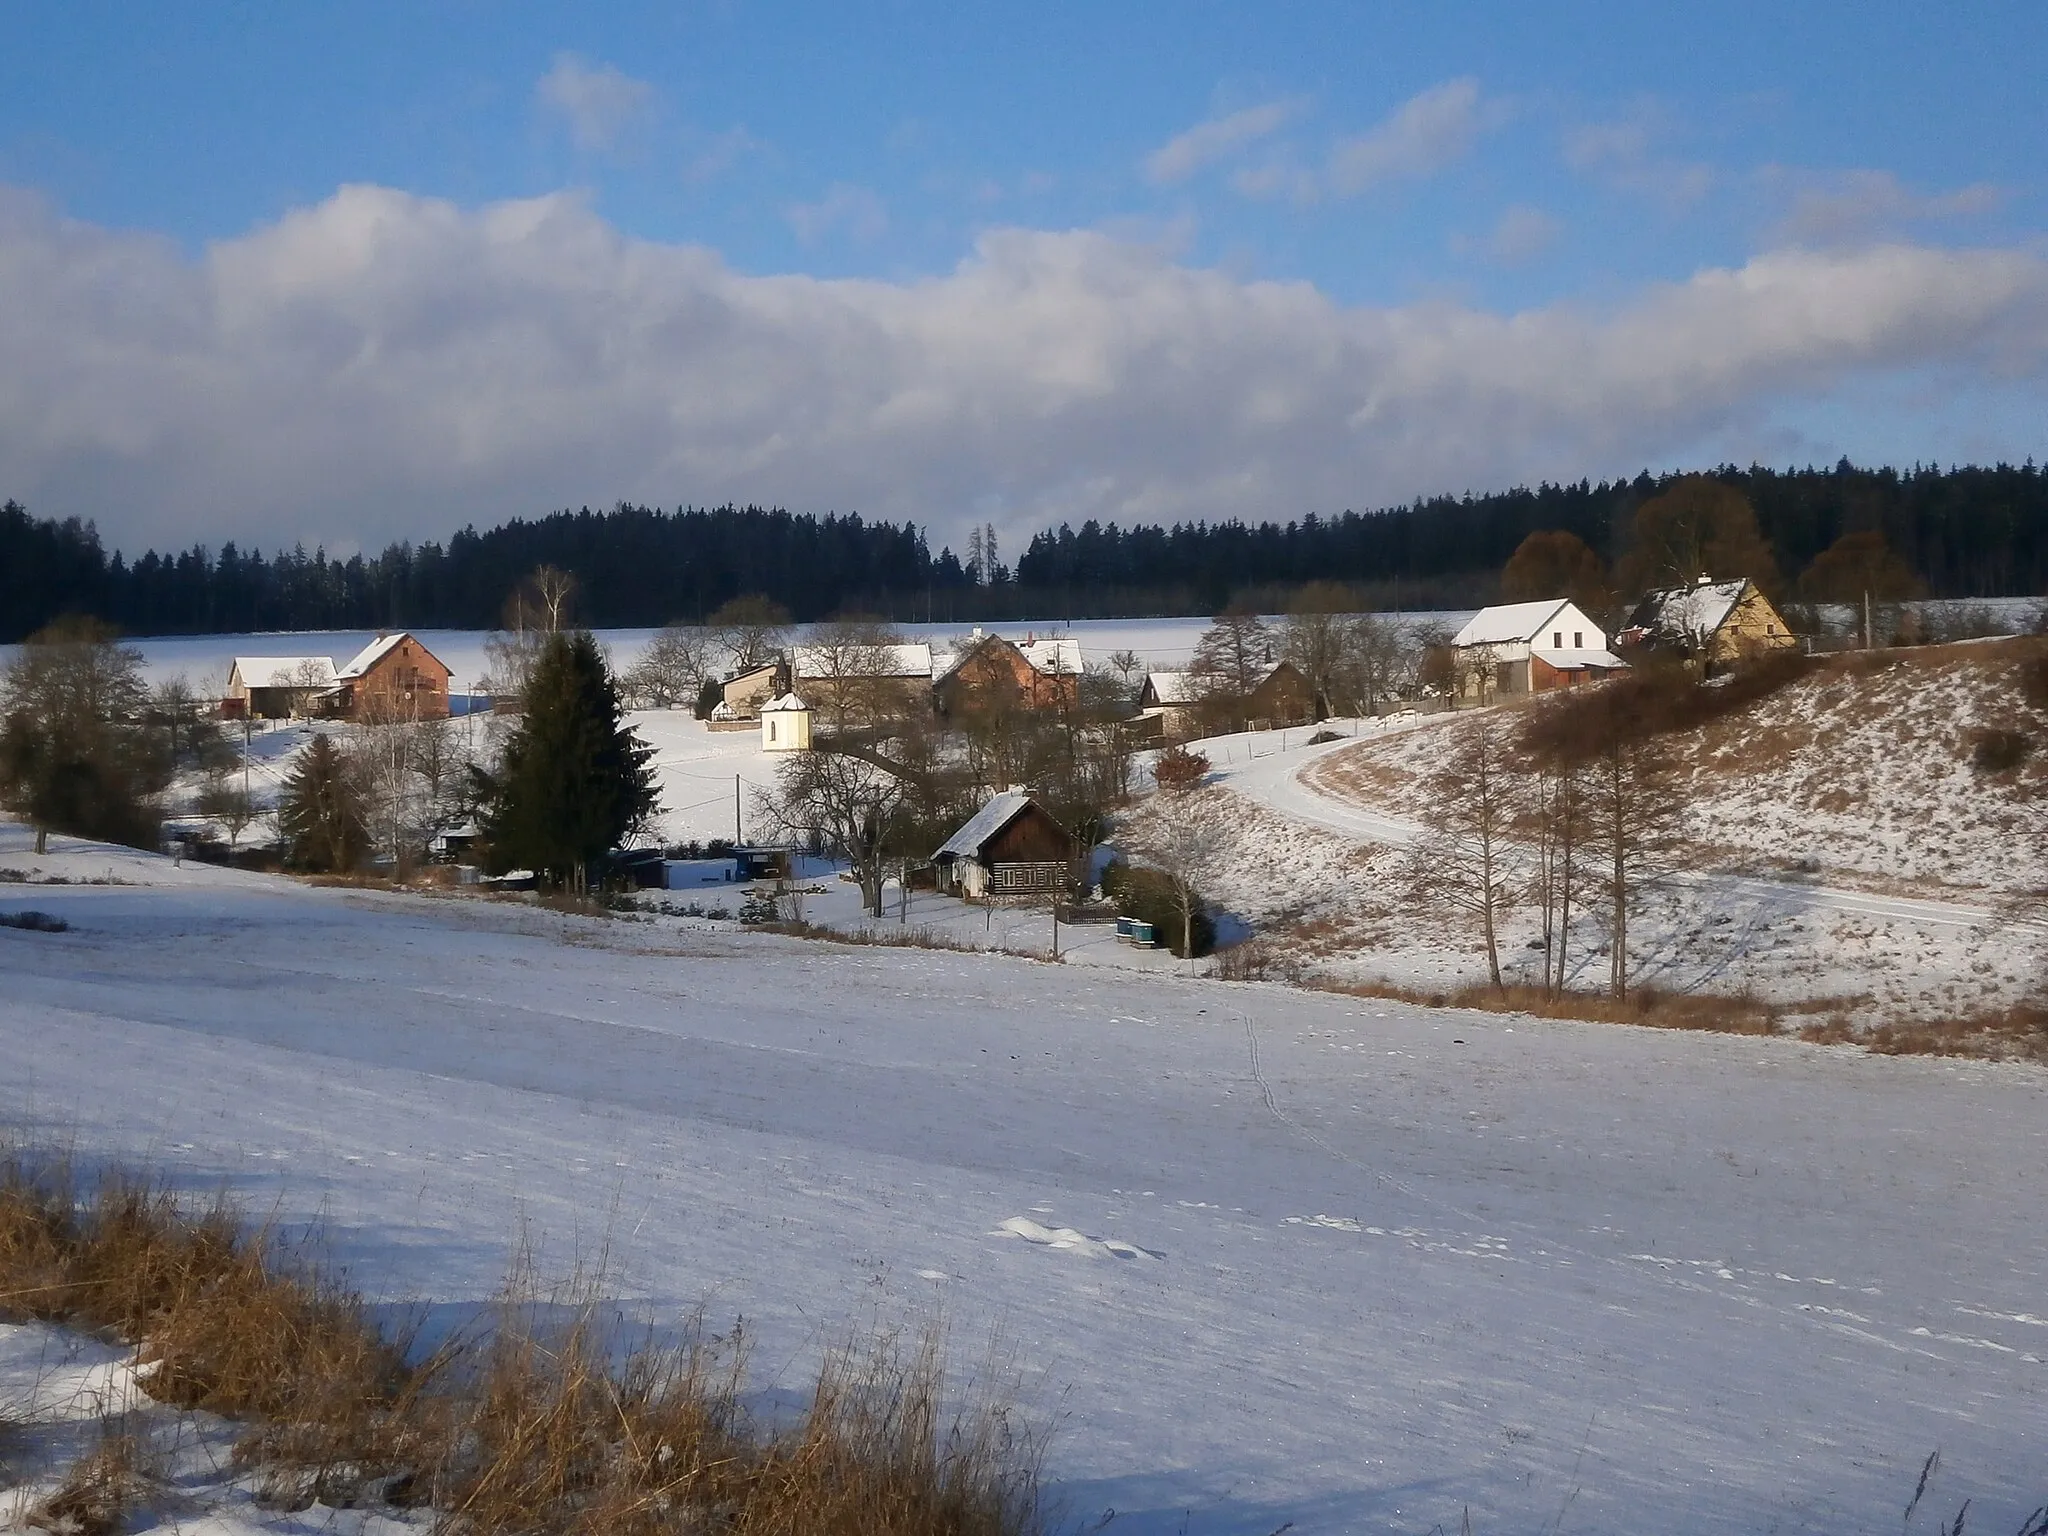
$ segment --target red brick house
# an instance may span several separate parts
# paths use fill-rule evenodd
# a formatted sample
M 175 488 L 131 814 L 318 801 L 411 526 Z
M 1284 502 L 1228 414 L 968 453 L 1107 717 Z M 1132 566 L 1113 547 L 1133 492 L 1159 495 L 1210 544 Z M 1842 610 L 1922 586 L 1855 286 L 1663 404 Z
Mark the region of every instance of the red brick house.
M 1079 642 L 1071 639 L 1028 640 L 1021 646 L 995 634 L 977 631 L 932 684 L 934 706 L 944 718 L 987 709 L 1019 706 L 1032 709 L 1071 707 L 1076 700 L 1083 663 Z
M 329 712 L 341 718 L 372 721 L 438 719 L 448 717 L 450 669 L 407 631 L 381 636 L 363 649 L 337 673 L 335 686 L 322 696 Z

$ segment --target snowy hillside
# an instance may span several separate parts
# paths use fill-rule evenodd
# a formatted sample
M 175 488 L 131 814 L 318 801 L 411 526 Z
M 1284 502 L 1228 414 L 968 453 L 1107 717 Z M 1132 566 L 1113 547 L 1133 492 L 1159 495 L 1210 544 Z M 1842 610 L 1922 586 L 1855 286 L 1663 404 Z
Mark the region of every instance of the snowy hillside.
M 310 888 L 59 841 L 40 862 L 12 826 L 0 828 L 0 863 L 37 882 L 0 885 L 0 911 L 36 906 L 69 920 L 69 933 L 0 932 L 0 1123 L 33 1140 L 169 1168 L 192 1189 L 229 1188 L 291 1229 L 316 1221 L 355 1285 L 445 1323 L 472 1315 L 524 1232 L 552 1271 L 606 1247 L 621 1294 L 654 1322 L 747 1316 L 763 1380 L 792 1382 L 849 1324 L 943 1313 L 964 1364 L 998 1336 L 1038 1410 L 1061 1419 L 1048 1467 L 1074 1519 L 1144 1536 L 1459 1530 L 1617 1532 L 1893 1530 L 1929 1450 L 1943 1452 L 1923 1522 L 1971 1497 L 1970 1529 L 2012 1531 L 2041 1500 L 2048 1403 L 2048 1238 L 2036 1217 L 2048 1160 L 2038 1067 L 1869 1056 L 1791 1042 L 1548 1023 L 1200 980 L 562 916 L 526 906 Z M 243 1511 L 295 1531 L 313 1517 Z
M 1802 865 L 1826 878 L 1933 895 L 1938 885 L 2000 896 L 2048 885 L 2048 846 L 2042 843 L 2040 798 L 2048 783 L 2048 717 L 2021 700 L 2017 679 L 2022 641 L 1989 643 L 1835 657 L 1813 673 L 1746 709 L 1678 740 L 1686 770 L 1687 834 L 1702 864 Z M 1383 809 L 1399 810 L 1459 731 L 1513 727 L 1515 706 L 1504 706 L 1419 734 L 1394 736 L 1327 757 L 1310 772 L 1313 787 Z M 2013 772 L 1985 772 L 1972 765 L 1973 733 L 1988 727 L 2028 732 L 2040 750 Z

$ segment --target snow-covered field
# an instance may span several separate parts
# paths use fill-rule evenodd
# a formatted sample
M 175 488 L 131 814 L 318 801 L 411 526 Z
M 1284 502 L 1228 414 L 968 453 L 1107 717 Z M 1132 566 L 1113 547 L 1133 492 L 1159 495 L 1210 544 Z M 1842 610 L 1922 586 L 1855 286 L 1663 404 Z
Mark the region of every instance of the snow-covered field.
M 942 1313 L 965 1361 L 1000 1336 L 1040 1409 L 1061 1419 L 1049 1466 L 1074 1516 L 1145 1534 L 1459 1530 L 1669 1532 L 1882 1530 L 1897 1523 L 1928 1451 L 1943 1454 L 1919 1527 L 1971 1497 L 1970 1529 L 2009 1531 L 2048 1494 L 2048 1232 L 2037 1218 L 2048 1166 L 2047 1073 L 2019 1065 L 1886 1058 L 1804 1044 L 1440 1012 L 1255 986 L 912 950 L 847 949 L 681 923 L 581 920 L 513 904 L 321 890 L 62 841 L 43 861 L 0 826 L 0 869 L 129 885 L 0 884 L 0 910 L 41 907 L 73 922 L 61 935 L 0 930 L 0 1120 L 32 1140 L 167 1166 L 199 1190 L 224 1185 L 289 1223 L 317 1221 L 357 1284 L 459 1318 L 492 1291 L 523 1232 L 557 1269 L 607 1246 L 623 1294 L 656 1319 L 748 1317 L 764 1383 L 788 1382 L 849 1326 Z

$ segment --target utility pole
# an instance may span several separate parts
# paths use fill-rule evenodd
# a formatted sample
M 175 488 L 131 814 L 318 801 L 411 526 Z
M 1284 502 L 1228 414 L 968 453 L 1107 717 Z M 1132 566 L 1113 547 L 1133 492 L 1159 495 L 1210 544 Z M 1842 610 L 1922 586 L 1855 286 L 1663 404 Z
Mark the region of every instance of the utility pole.
M 734 843 L 736 850 L 743 842 L 741 815 L 741 775 L 736 772 L 734 776 L 735 782 L 735 836 Z

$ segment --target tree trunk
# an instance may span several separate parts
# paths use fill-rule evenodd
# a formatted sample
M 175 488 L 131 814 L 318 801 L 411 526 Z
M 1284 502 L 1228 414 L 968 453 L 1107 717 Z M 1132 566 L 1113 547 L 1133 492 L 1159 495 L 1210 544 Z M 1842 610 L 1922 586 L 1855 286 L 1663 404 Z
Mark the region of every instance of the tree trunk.
M 44 856 L 47 852 L 48 827 L 38 824 L 35 829 L 35 842 L 34 853 L 38 856 Z

